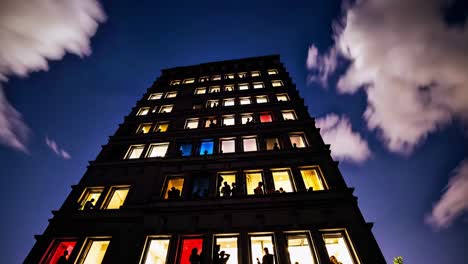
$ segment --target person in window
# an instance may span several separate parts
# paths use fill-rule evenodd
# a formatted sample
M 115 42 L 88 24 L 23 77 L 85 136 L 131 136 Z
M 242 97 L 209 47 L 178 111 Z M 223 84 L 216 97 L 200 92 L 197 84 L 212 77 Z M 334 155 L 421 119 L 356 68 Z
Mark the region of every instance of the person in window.
M 224 185 L 221 189 L 221 192 L 223 197 L 227 197 L 231 196 L 231 190 L 232 192 L 231 188 L 225 180 Z
M 264 193 L 263 188 L 263 184 L 264 186 L 263 182 L 259 182 L 257 187 L 254 190 L 254 194 L 257 195 L 263 195 Z
M 221 263 L 219 261 L 220 258 L 219 257 L 220 245 L 215 245 L 213 257 L 212 264 L 217 264 Z
M 56 263 L 57 264 L 65 264 L 69 263 L 67 259 L 68 252 L 66 249 L 63 253 L 63 254 L 58 260 Z
M 297 149 L 297 144 L 295 143 L 293 143 L 293 149 Z
M 180 195 L 181 191 L 179 189 L 175 188 L 174 195 L 174 199 L 176 199 L 180 198 Z
M 308 192 L 313 192 L 314 191 L 313 187 L 309 187 L 307 191 Z
M 92 199 L 86 202 L 83 208 L 83 210 L 91 210 L 95 208 L 94 203 L 95 199 L 93 197 Z
M 221 251 L 219 254 L 219 263 L 222 264 L 226 264 L 229 259 L 230 255 L 231 254 L 226 254 L 225 251 Z
M 193 248 L 191 252 L 191 254 L 189 258 L 190 263 L 193 264 L 200 264 L 201 258 L 199 254 L 198 253 L 198 248 Z
M 258 257 L 257 260 L 257 264 L 272 264 L 274 263 L 273 260 L 273 255 L 269 253 L 268 247 L 267 249 L 265 246 L 264 250 L 265 254 L 262 259 L 262 262 L 260 263 Z
M 342 264 L 342 262 L 339 262 L 335 256 L 333 254 L 330 258 L 330 263 L 333 264 Z
M 279 193 L 286 193 L 286 191 L 284 191 L 284 190 L 281 186 L 279 189 Z
M 276 151 L 281 149 L 279 147 L 278 144 L 278 143 L 274 143 L 273 151 L 274 150 Z
M 233 197 L 236 196 L 238 196 L 239 192 L 238 194 L 238 189 L 235 182 L 233 182 L 232 185 L 231 192 Z

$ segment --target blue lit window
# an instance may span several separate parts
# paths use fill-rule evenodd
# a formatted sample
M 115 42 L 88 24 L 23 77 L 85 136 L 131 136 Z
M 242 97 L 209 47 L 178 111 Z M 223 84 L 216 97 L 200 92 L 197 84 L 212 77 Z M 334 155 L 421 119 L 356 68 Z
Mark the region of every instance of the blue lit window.
M 188 143 L 184 143 L 186 144 L 182 144 L 181 143 L 180 150 L 182 154 L 182 156 L 190 156 L 192 152 L 192 144 Z
M 200 155 L 205 155 L 205 154 L 209 155 L 213 154 L 214 142 L 214 141 L 210 139 L 208 140 L 204 140 L 201 142 L 200 149 Z

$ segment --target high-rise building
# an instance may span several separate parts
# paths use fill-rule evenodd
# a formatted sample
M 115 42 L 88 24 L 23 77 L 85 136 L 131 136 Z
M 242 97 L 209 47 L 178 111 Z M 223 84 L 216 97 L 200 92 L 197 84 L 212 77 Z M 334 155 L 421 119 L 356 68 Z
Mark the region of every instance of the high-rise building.
M 366 223 L 359 209 L 352 188 L 348 188 L 317 128 L 279 56 L 275 55 L 209 63 L 166 69 L 137 103 L 95 160 L 91 162 L 83 178 L 76 184 L 60 209 L 54 212 L 49 225 L 43 234 L 36 236 L 37 242 L 26 258 L 25 263 L 56 263 L 61 258 L 67 258 L 70 263 L 183 263 L 226 263 L 230 264 L 305 263 L 379 264 L 385 261 L 371 231 L 372 224 Z M 217 260 L 229 256 L 227 263 Z

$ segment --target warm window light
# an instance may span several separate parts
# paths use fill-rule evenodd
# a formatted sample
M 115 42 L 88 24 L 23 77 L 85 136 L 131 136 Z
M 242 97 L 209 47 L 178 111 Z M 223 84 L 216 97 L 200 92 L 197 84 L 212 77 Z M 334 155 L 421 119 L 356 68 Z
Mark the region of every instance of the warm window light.
M 276 191 L 281 189 L 279 188 L 281 188 L 286 192 L 293 192 L 293 186 L 291 180 L 291 175 L 289 170 L 282 170 L 280 171 L 272 171 L 272 175 Z
M 153 239 L 149 239 L 147 246 L 147 250 L 145 254 L 144 261 L 141 263 L 146 264 L 163 264 L 167 263 L 167 257 L 170 240 L 169 239 L 155 238 Z
M 154 93 L 149 95 L 148 100 L 157 100 L 162 98 L 163 94 L 164 93 Z
M 268 71 L 268 75 L 274 75 L 278 74 L 278 71 L 275 69 L 269 69 Z
M 207 103 L 207 107 L 209 108 L 213 108 L 218 106 L 218 100 L 208 100 Z
M 83 210 L 85 206 L 85 205 L 89 200 L 92 204 L 95 207 L 100 197 L 103 192 L 104 188 L 100 187 L 98 188 L 86 188 L 83 193 L 83 194 L 80 199 L 79 204 L 79 210 Z M 91 202 L 92 199 L 93 201 Z
M 275 149 L 275 145 L 279 150 L 279 143 L 278 138 L 267 138 L 266 140 L 265 138 L 266 148 L 268 150 L 273 150 Z
M 261 95 L 263 96 L 256 96 L 256 102 L 259 104 L 263 103 L 267 103 L 268 101 L 268 97 L 265 95 Z
M 234 85 L 225 85 L 224 87 L 224 91 L 229 92 L 235 91 L 234 90 Z
M 226 74 L 225 77 L 225 79 L 234 79 L 234 74 Z
M 187 119 L 185 127 L 187 129 L 194 129 L 198 128 L 199 120 L 200 119 Z
M 147 158 L 158 157 L 163 157 L 166 155 L 169 144 L 168 142 L 164 143 L 156 143 L 150 144 L 149 148 L 147 152 Z
M 287 246 L 288 254 L 290 259 L 290 263 L 306 263 L 315 264 L 316 262 L 313 256 L 312 248 L 309 242 L 308 235 L 306 234 L 286 234 L 287 242 Z
M 80 258 L 83 260 L 78 263 L 87 264 L 101 264 L 107 249 L 110 242 L 109 240 L 89 240 L 86 246 L 88 250 L 84 252 L 83 256 Z
M 253 86 L 254 89 L 259 89 L 264 88 L 264 84 L 261 82 L 257 82 L 259 83 L 254 83 Z
M 63 256 L 65 251 L 68 251 L 67 260 L 69 260 L 69 257 L 72 253 L 76 245 L 76 240 L 55 240 L 52 245 L 50 251 L 45 258 L 45 261 L 40 263 L 51 264 L 53 264 L 57 263 L 61 256 Z
M 244 152 L 258 151 L 257 144 L 257 138 L 253 137 L 249 138 L 243 138 L 243 148 Z
M 239 99 L 240 105 L 246 105 L 251 104 L 251 100 L 250 97 L 244 97 Z
M 173 92 L 169 92 L 166 94 L 166 98 L 175 98 L 177 96 L 177 92 L 175 91 L 171 91 Z
M 228 126 L 235 125 L 235 117 L 233 116 L 224 116 L 222 120 L 223 121 L 223 125 Z
M 112 191 L 111 197 L 110 200 L 105 208 L 106 209 L 119 209 L 123 204 L 129 191 L 129 187 L 120 187 L 118 188 L 114 188 Z
M 223 101 L 223 105 L 226 106 L 234 106 L 235 104 L 235 99 L 233 98 L 227 98 L 229 99 L 224 99 Z
M 191 84 L 195 82 L 195 79 L 193 78 L 189 78 L 191 79 L 186 79 L 182 82 L 185 84 Z
M 157 132 L 166 132 L 168 129 L 169 123 L 167 122 L 158 122 L 155 127 L 154 131 Z
M 262 260 L 264 253 L 264 248 L 268 248 L 269 253 L 275 256 L 276 256 L 276 253 L 273 246 L 273 240 L 271 235 L 268 235 L 264 236 L 252 236 L 250 237 L 251 251 L 251 263 L 257 263 L 257 259 Z M 275 259 L 273 263 L 277 263 Z M 305 262 L 299 262 L 302 263 L 307 263 Z
M 350 247 L 348 246 L 346 241 L 343 235 L 343 233 L 339 232 L 335 233 L 325 233 L 324 232 L 323 237 L 328 254 L 330 257 L 334 256 L 337 260 L 343 264 L 356 264 L 353 260 L 351 253 L 348 248 Z
M 139 134 L 145 134 L 149 133 L 151 129 L 152 123 L 142 123 L 144 124 L 140 124 L 137 129 L 136 133 Z
M 208 118 L 205 121 L 205 128 L 212 127 L 212 126 L 216 126 L 217 122 L 216 118 L 212 117 Z
M 170 85 L 178 85 L 182 82 L 179 80 L 175 80 L 171 81 Z
M 241 117 L 241 123 L 243 124 L 247 124 L 249 122 L 253 122 L 254 118 L 253 119 L 253 114 L 242 114 Z
M 289 98 L 287 94 L 277 94 L 276 97 L 278 102 L 285 101 L 289 101 Z
M 247 74 L 246 72 L 239 72 L 241 73 L 237 73 L 238 78 L 246 78 Z
M 172 111 L 173 107 L 173 105 L 165 105 L 161 106 L 161 107 L 159 111 L 159 113 L 170 113 Z
M 320 175 L 318 168 L 303 168 L 305 169 L 300 169 L 303 181 L 307 190 L 311 189 L 310 188 L 314 191 L 324 190 L 325 189 L 324 184 Z
M 180 197 L 182 193 L 183 189 L 184 179 L 183 177 L 173 176 L 168 176 L 167 179 L 166 187 L 163 195 L 164 197 L 164 199 L 169 199 L 169 191 L 172 190 L 173 186 L 176 190 L 179 190 L 178 195 L 178 197 Z
M 221 90 L 220 86 L 212 86 L 211 88 L 210 86 L 209 93 L 219 93 Z
M 248 90 L 249 89 L 249 85 L 247 84 L 239 84 L 239 90 Z
M 229 260 L 225 263 L 230 264 L 237 264 L 239 263 L 238 256 L 238 238 L 236 237 L 215 237 L 215 245 L 219 245 L 220 247 L 220 251 L 224 251 L 225 253 L 230 255 Z
M 291 143 L 291 144 L 294 148 L 294 146 L 298 148 L 305 148 L 306 146 L 306 142 L 303 134 L 292 134 L 289 136 Z
M 194 104 L 192 108 L 193 109 L 203 109 L 203 104 Z
M 246 191 L 248 195 L 252 195 L 255 194 L 254 191 L 255 188 L 257 188 L 259 182 L 263 182 L 262 175 L 262 173 L 260 172 L 246 172 L 245 175 L 246 186 L 247 190 Z
M 235 139 L 220 139 L 221 144 L 220 145 L 222 153 L 231 153 L 235 152 Z
M 199 78 L 199 82 L 205 82 L 209 80 L 209 77 L 208 76 L 204 76 Z
M 142 109 L 141 107 L 137 113 L 138 117 L 139 116 L 147 115 L 149 113 L 150 109 L 150 107 L 142 107 Z
M 201 94 L 205 94 L 206 92 L 206 88 L 204 87 L 200 87 L 195 89 L 195 94 L 198 94 L 196 95 Z
M 212 80 L 215 81 L 221 80 L 221 75 L 214 75 L 213 77 L 212 75 Z
M 251 73 L 251 77 L 259 77 L 260 76 L 260 72 L 258 71 L 252 71 Z
M 220 182 L 217 183 L 220 185 L 218 192 L 220 196 L 224 196 L 221 191 L 223 186 L 224 186 L 224 182 L 228 182 L 227 183 L 231 188 L 233 187 L 233 183 L 236 183 L 236 174 L 232 173 L 222 173 L 217 176 L 219 176 L 218 178 Z M 237 192 L 239 191 L 238 189 Z
M 270 113 L 264 113 L 260 114 L 260 121 L 261 123 L 265 123 L 272 122 L 272 117 Z
M 272 86 L 275 87 L 279 87 L 283 86 L 283 84 L 281 80 L 275 80 L 271 81 Z
M 287 111 L 282 111 L 282 114 L 283 120 L 296 120 L 297 118 L 294 110 L 285 110 Z
M 141 155 L 143 151 L 144 147 L 144 145 L 131 145 L 128 150 L 125 156 L 125 159 L 136 159 L 140 158 Z

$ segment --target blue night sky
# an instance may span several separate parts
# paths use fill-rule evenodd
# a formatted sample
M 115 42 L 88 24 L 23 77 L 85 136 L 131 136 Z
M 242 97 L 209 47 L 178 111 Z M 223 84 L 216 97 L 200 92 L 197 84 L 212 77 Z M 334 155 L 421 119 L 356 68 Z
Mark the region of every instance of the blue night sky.
M 366 94 L 363 89 L 353 94 L 340 94 L 336 88 L 337 76 L 331 77 L 327 89 L 316 83 L 307 83 L 309 72 L 306 66 L 309 46 L 313 44 L 322 52 L 334 45 L 332 23 L 341 13 L 341 1 L 270 1 L 238 1 L 229 4 L 216 1 L 179 2 L 139 1 L 108 1 L 102 4 L 108 20 L 101 24 L 91 41 L 92 55 L 81 57 L 67 53 L 63 59 L 49 62 L 49 70 L 35 72 L 24 78 L 11 76 L 9 81 L 3 84 L 7 99 L 22 115 L 31 132 L 27 145 L 28 154 L 0 144 L 0 198 L 3 218 L 0 263 L 20 263 L 34 245 L 34 234 L 42 234 L 52 216 L 50 211 L 58 209 L 71 190 L 70 186 L 77 183 L 85 172 L 88 161 L 93 160 L 136 102 L 159 75 L 161 69 L 206 62 L 274 54 L 279 54 L 314 117 L 322 117 L 330 113 L 348 116 L 354 130 L 366 140 L 372 153 L 370 158 L 360 163 L 342 161 L 339 167 L 348 185 L 354 188 L 362 212 L 367 222 L 375 222 L 373 232 L 388 262 L 400 254 L 409 264 L 428 263 L 461 263 L 468 258 L 467 242 L 468 220 L 466 213 L 455 219 L 448 227 L 437 230 L 423 220 L 431 212 L 433 205 L 440 199 L 453 171 L 468 154 L 468 142 L 463 124 L 455 119 L 448 122 L 419 142 L 411 153 L 399 154 L 388 150 L 375 130 L 369 130 L 362 116 L 366 108 Z M 51 138 L 71 155 L 71 159 L 63 159 L 50 150 L 45 143 L 45 137 Z

